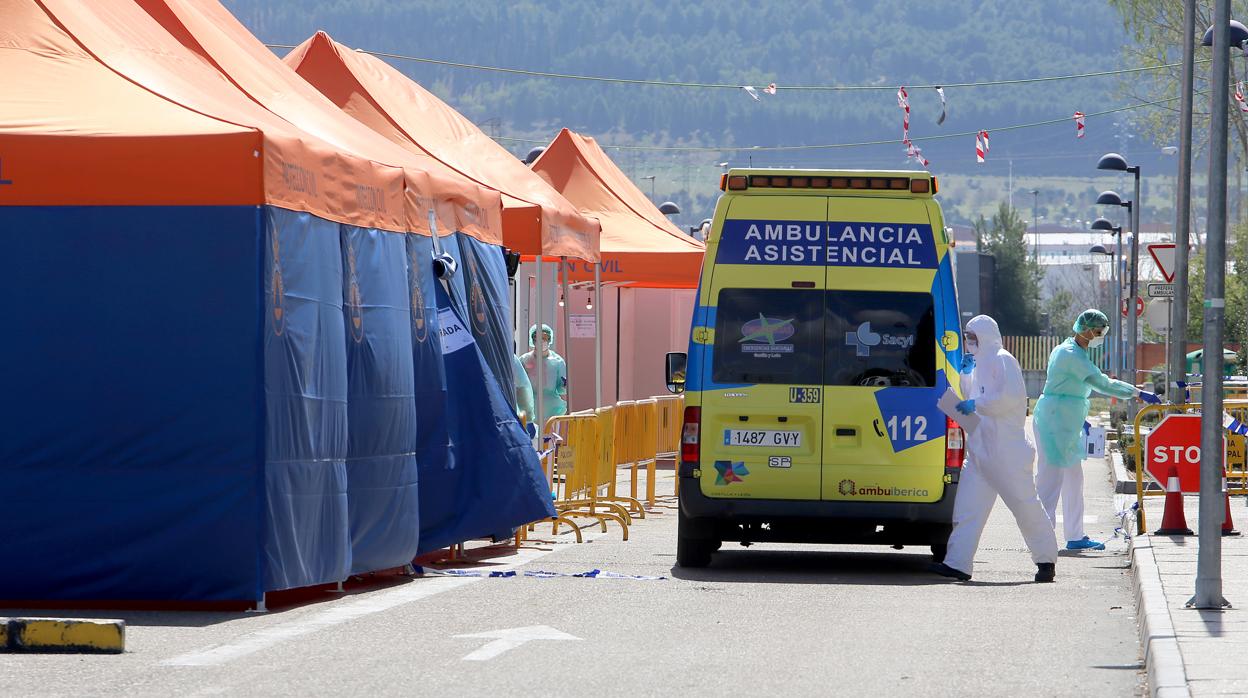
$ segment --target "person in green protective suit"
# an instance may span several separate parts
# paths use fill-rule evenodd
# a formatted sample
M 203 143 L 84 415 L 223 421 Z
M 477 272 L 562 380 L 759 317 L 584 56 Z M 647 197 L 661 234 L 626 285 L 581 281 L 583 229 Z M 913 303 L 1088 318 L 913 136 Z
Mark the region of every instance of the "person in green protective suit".
M 513 379 L 517 410 L 517 416 L 526 424 L 532 435 L 536 416 L 534 396 L 530 380 L 520 358 L 513 354 Z
M 541 343 L 538 342 L 538 330 L 536 325 L 532 326 L 529 333 L 529 345 L 532 350 L 521 356 L 521 362 L 530 380 L 533 389 L 542 391 L 544 413 L 537 421 L 539 432 L 546 418 L 567 414 L 567 372 L 565 360 L 549 347 L 554 339 L 552 329 L 544 323 L 541 328 Z M 537 361 L 542 361 L 544 365 L 544 384 L 539 386 L 537 379 Z
M 1103 543 L 1089 539 L 1084 530 L 1083 470 L 1082 432 L 1086 431 L 1091 391 L 1122 399 L 1138 397 L 1153 404 L 1161 401 L 1155 394 L 1138 389 L 1134 385 L 1108 377 L 1089 358 L 1088 349 L 1102 345 L 1108 326 L 1108 318 L 1100 310 L 1088 309 L 1079 315 L 1073 326 L 1074 335 L 1055 348 L 1049 356 L 1046 382 L 1041 396 L 1035 407 L 1033 424 L 1038 454 L 1036 482 L 1038 494 L 1051 522 L 1056 529 L 1056 512 L 1059 496 L 1063 505 L 1064 529 L 1067 550 L 1104 549 Z

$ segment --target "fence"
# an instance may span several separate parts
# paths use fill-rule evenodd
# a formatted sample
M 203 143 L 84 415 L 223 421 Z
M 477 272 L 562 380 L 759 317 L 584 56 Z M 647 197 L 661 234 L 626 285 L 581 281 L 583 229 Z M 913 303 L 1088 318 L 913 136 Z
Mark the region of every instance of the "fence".
M 638 498 L 640 472 L 646 471 L 646 504 L 652 508 L 656 502 L 657 462 L 660 456 L 674 456 L 678 451 L 683 409 L 683 396 L 664 396 L 635 401 L 623 401 L 612 406 L 554 417 L 547 421 L 543 437 L 546 450 L 542 455 L 542 464 L 552 493 L 557 514 L 552 522 L 552 534 L 557 534 L 561 525 L 572 526 L 578 542 L 582 541 L 582 527 L 574 519 L 591 519 L 607 531 L 609 522 L 620 524 L 625 541 L 633 518 L 644 518 L 647 512 Z M 618 474 L 622 467 L 630 472 L 630 494 L 624 497 L 617 492 Z
M 1046 371 L 1050 352 L 1068 338 L 1064 336 L 1007 336 L 1002 338 L 1004 348 L 1012 354 L 1018 361 L 1022 370 L 1027 371 Z M 1106 345 L 1089 350 L 1089 358 L 1099 367 L 1103 370 L 1107 370 L 1107 360 Z

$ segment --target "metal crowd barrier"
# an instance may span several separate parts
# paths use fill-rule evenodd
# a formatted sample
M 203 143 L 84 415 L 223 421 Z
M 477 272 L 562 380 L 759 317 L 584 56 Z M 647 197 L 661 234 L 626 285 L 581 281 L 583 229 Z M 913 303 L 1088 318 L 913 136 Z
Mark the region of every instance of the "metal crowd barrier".
M 566 524 L 572 528 L 579 543 L 583 526 L 574 519 L 590 519 L 597 522 L 605 533 L 611 520 L 621 525 L 624 540 L 628 540 L 628 528 L 634 518 L 646 518 L 646 509 L 638 498 L 641 470 L 646 472 L 646 504 L 652 508 L 656 502 L 657 462 L 660 457 L 678 458 L 683 415 L 684 396 L 663 396 L 634 401 L 622 401 L 612 406 L 553 417 L 546 422 L 543 437 L 542 466 L 553 497 L 557 515 L 552 520 L 552 535 L 558 534 L 560 526 Z M 618 473 L 622 467 L 630 472 L 630 492 L 627 497 L 617 492 Z M 531 531 L 538 521 L 524 528 Z

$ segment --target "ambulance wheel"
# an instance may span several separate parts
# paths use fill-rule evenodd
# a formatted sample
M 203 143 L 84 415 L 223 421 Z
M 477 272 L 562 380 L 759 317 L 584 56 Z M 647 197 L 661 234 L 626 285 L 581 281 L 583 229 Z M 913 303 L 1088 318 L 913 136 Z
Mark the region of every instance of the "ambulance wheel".
M 683 512 L 679 512 L 678 517 L 677 545 L 676 562 L 678 567 L 693 568 L 702 568 L 710 565 L 712 553 L 719 549 L 721 542 L 716 540 L 695 537 L 690 535 L 694 526 L 685 516 Z

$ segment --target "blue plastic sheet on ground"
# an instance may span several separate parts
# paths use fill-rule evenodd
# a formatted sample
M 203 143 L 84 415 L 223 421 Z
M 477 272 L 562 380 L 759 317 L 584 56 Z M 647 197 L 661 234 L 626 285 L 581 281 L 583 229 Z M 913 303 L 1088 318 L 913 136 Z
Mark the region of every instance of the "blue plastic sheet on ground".
M 99 599 L 236 600 L 257 598 L 259 590 L 264 425 L 261 340 L 263 304 L 262 265 L 265 240 L 261 209 L 252 206 L 212 207 L 9 207 L 0 207 L 0 321 L 5 329 L 0 353 L 0 599 Z
M 555 516 L 547 485 L 536 454 L 493 373 L 489 369 L 462 316 L 455 309 L 441 282 L 433 284 L 437 302 L 443 367 L 446 375 L 446 423 L 451 442 L 451 457 L 443 464 L 421 464 L 421 552 L 434 550 L 474 538 L 499 534 L 522 524 Z M 431 274 L 427 264 L 416 273 Z
M 419 512 L 418 470 L 416 458 L 417 423 L 410 300 L 405 235 L 343 225 L 341 230 L 344 312 L 348 385 L 348 444 L 346 462 L 348 504 L 353 574 L 406 565 L 417 554 L 420 524 Z
M 348 519 L 346 459 L 348 440 L 346 329 L 343 320 L 343 267 L 338 224 L 305 213 L 267 207 L 268 236 L 266 245 L 264 383 L 267 412 L 264 487 L 265 497 L 264 590 L 276 590 L 344 580 L 352 569 Z
M 666 580 L 665 576 L 635 575 L 630 575 L 594 569 L 584 572 L 576 573 L 570 573 L 534 570 L 526 570 L 522 571 L 510 570 L 500 571 L 460 569 L 435 569 L 416 567 L 416 574 L 424 576 L 442 576 L 480 578 L 513 578 L 518 576 L 543 579 L 556 578 L 593 578 L 649 581 Z

